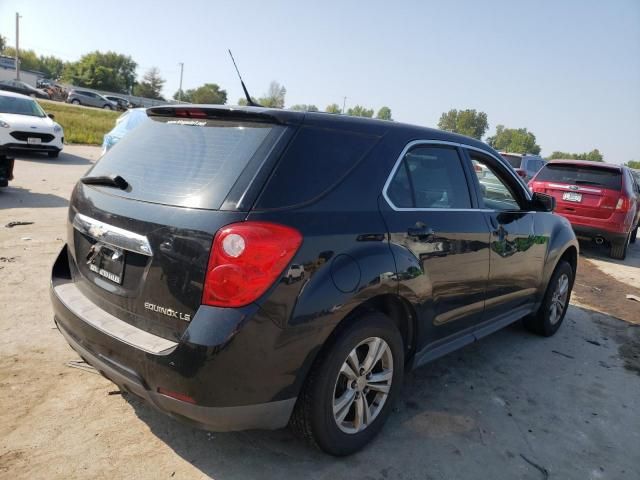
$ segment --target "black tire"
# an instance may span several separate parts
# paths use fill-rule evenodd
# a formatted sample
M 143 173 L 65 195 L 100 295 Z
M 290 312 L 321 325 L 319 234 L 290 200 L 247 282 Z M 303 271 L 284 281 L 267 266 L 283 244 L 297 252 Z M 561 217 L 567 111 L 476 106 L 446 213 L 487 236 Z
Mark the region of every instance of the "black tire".
M 363 315 L 337 332 L 336 336 L 323 349 L 314 363 L 300 394 L 290 421 L 290 428 L 300 437 L 329 454 L 337 456 L 349 455 L 361 449 L 379 433 L 391 411 L 394 403 L 401 390 L 404 371 L 404 348 L 401 334 L 393 322 L 386 316 L 378 312 L 370 312 Z M 338 422 L 333 413 L 334 396 L 340 377 L 340 370 L 351 352 L 363 342 L 372 338 L 377 338 L 385 341 L 392 356 L 393 373 L 388 394 L 384 403 L 369 425 L 357 433 L 346 433 L 338 427 Z M 365 393 L 362 398 L 367 402 L 367 396 L 376 392 Z M 348 408 L 356 408 L 357 401 Z
M 630 239 L 630 243 L 635 243 L 636 241 L 638 230 L 639 227 L 637 227 L 632 231 Z
M 51 151 L 47 152 L 49 158 L 55 158 L 59 157 L 60 151 Z
M 570 298 L 574 280 L 574 271 L 568 262 L 561 260 L 558 263 L 551 277 L 547 287 L 543 301 L 538 311 L 524 319 L 524 324 L 527 329 L 532 332 L 546 337 L 550 337 L 556 333 L 563 321 L 569 306 Z M 554 320 L 552 312 L 552 304 L 559 285 L 559 281 L 564 274 L 568 281 L 566 299 L 564 303 L 564 307 L 559 317 Z
M 71 103 L 75 105 L 80 105 L 80 101 L 76 99 L 73 99 Z
M 107 110 L 111 110 L 113 109 L 112 106 L 108 105 L 105 104 L 103 107 L 103 109 Z
M 631 236 L 631 231 L 624 241 L 619 243 L 613 242 L 611 243 L 610 252 L 609 256 L 614 259 L 620 260 L 624 260 L 626 257 L 627 251 Z

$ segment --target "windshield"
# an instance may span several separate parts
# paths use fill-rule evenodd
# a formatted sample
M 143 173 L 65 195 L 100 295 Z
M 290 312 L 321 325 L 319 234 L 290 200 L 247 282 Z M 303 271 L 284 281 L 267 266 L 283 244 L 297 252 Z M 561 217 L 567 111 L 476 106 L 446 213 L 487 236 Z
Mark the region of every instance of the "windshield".
M 38 103 L 31 99 L 6 96 L 0 96 L 0 113 L 15 114 L 39 117 L 45 117 L 46 115 Z
M 590 166 L 563 164 L 548 164 L 542 168 L 534 181 L 553 181 L 562 183 L 590 185 L 599 186 L 607 189 L 621 191 L 622 177 L 620 171 L 610 168 L 595 166 Z
M 521 167 L 522 157 L 513 155 L 502 154 L 502 156 L 512 167 L 517 169 Z

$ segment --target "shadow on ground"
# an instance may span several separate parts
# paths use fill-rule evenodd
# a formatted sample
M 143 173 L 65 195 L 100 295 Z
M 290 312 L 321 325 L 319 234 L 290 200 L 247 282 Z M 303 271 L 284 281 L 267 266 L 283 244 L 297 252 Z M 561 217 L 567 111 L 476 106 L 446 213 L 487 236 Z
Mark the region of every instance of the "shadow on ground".
M 49 158 L 46 154 L 30 153 L 22 153 L 14 156 L 21 161 L 25 161 L 35 163 L 57 164 L 66 165 L 90 165 L 94 163 L 91 159 L 81 156 L 64 152 L 63 150 L 57 158 Z M 20 172 L 14 172 L 14 175 L 18 173 Z
M 595 242 L 580 241 L 580 253 L 586 257 L 586 258 L 604 261 L 617 265 L 632 266 L 640 268 L 640 236 L 636 243 L 629 245 L 625 260 L 620 260 L 614 259 L 609 256 L 609 247 L 606 245 L 596 245 Z
M 572 307 L 563 327 L 555 337 L 545 339 L 529 334 L 519 323 L 406 375 L 403 395 L 381 434 L 363 451 L 346 458 L 333 458 L 308 447 L 286 430 L 265 432 L 210 433 L 187 427 L 128 395 L 127 400 L 142 421 L 180 456 L 208 476 L 220 480 L 243 478 L 365 479 L 498 478 L 538 479 L 546 477 L 583 479 L 606 473 L 612 478 L 640 478 L 640 466 L 622 446 L 633 444 L 634 432 L 640 428 L 640 421 L 633 407 L 640 390 L 637 354 L 640 344 L 640 328 L 596 313 Z
M 0 209 L 23 208 L 45 208 L 64 207 L 68 206 L 68 199 L 64 198 L 60 196 L 48 193 L 40 193 L 27 189 L 19 187 L 15 187 L 10 184 L 9 187 L 0 189 Z

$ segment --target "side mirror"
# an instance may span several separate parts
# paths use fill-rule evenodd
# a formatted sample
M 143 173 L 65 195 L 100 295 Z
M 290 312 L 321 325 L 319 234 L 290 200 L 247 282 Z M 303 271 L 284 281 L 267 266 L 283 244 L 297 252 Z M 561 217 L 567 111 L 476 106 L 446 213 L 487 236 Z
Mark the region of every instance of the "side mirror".
M 532 197 L 531 203 L 533 210 L 543 212 L 553 212 L 556 207 L 556 199 L 552 196 L 545 194 L 534 192 Z
M 55 115 L 51 113 L 50 112 L 47 116 L 51 119 L 53 119 L 51 120 L 55 119 Z

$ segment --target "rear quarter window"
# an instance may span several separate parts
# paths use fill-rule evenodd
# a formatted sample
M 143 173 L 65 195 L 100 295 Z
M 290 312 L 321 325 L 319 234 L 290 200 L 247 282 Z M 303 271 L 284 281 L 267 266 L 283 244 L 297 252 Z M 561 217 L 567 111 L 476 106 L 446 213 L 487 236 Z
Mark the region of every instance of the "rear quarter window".
M 622 184 L 622 176 L 621 171 L 611 168 L 595 166 L 589 166 L 565 164 L 548 164 L 543 167 L 535 178 L 535 181 L 551 181 L 568 184 L 584 185 L 586 186 L 590 185 L 612 190 L 620 191 Z
M 355 133 L 347 131 L 303 126 L 298 131 L 278 163 L 256 205 L 256 209 L 270 209 L 298 205 L 310 202 L 323 194 L 341 181 L 364 157 L 380 137 Z

